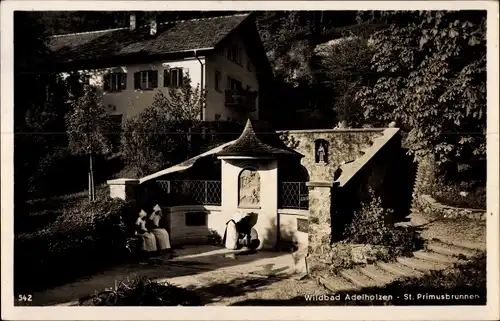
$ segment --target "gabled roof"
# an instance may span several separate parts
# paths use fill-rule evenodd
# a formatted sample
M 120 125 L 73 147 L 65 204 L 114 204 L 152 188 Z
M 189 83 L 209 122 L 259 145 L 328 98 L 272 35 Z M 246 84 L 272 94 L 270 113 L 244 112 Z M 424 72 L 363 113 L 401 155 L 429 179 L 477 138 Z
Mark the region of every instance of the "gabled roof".
M 62 63 L 91 60 L 112 59 L 118 57 L 138 55 L 154 56 L 169 53 L 174 53 L 200 49 L 212 49 L 245 20 L 250 14 L 237 15 L 189 20 L 176 21 L 158 24 L 156 36 L 149 35 L 149 27 L 141 27 L 131 32 L 129 28 L 110 29 L 106 30 L 53 36 L 49 38 L 49 47 L 54 53 L 58 61 Z
M 260 157 L 290 156 L 303 157 L 301 154 L 286 146 L 272 127 L 270 123 L 261 121 L 252 121 L 249 118 L 241 135 L 235 142 L 218 152 L 216 156 L 237 156 Z

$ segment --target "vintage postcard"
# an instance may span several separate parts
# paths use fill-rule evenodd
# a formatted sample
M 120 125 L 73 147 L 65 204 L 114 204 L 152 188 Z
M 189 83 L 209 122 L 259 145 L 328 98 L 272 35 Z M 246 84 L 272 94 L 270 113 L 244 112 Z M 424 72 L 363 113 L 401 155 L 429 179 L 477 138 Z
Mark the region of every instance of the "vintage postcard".
M 357 319 L 494 320 L 499 318 L 498 114 L 499 4 L 493 1 L 360 2 L 228 1 L 3 1 L 2 6 L 1 86 L 2 154 L 2 318 L 8 320 L 213 320 L 304 320 Z

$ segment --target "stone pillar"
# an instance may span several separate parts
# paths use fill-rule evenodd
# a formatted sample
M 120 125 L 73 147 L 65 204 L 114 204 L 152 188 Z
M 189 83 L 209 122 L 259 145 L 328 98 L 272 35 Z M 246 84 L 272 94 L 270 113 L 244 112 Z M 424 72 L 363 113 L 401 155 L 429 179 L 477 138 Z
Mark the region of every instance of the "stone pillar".
M 337 185 L 335 183 L 323 181 L 307 182 L 309 189 L 309 211 L 308 234 L 308 252 L 307 261 L 309 273 L 314 273 L 316 271 L 320 270 L 325 266 L 321 262 L 327 259 L 330 248 L 331 236 L 331 204 L 332 188 Z
M 119 178 L 121 179 L 108 180 L 107 183 L 110 188 L 110 198 L 119 198 L 128 201 L 133 201 L 137 200 L 137 188 L 139 184 L 139 179 L 135 179 Z

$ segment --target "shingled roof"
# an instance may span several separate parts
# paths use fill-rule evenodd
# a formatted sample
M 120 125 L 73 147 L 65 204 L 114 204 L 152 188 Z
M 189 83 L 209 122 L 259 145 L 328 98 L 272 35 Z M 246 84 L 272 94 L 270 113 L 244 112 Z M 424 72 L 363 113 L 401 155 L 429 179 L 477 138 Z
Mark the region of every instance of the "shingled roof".
M 140 55 L 152 56 L 198 49 L 212 49 L 227 36 L 247 18 L 250 14 L 241 14 L 237 15 L 169 22 L 159 24 L 156 36 L 149 35 L 149 27 L 142 27 L 132 31 L 128 28 L 111 29 L 107 30 L 53 36 L 49 38 L 49 47 L 54 53 L 58 61 L 62 63 L 91 60 L 110 59 L 117 57 Z
M 232 144 L 226 147 L 216 154 L 219 156 L 239 156 L 262 157 L 288 156 L 299 157 L 303 157 L 303 155 L 288 147 L 284 143 L 278 136 L 276 132 L 272 127 L 270 123 L 262 121 L 248 120 L 245 127 L 239 138 Z

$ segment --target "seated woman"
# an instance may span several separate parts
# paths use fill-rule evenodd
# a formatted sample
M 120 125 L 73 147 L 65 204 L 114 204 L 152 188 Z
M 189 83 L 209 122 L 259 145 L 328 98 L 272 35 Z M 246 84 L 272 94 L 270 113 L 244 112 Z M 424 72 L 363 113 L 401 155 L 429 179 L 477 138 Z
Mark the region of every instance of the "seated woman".
M 136 228 L 136 235 L 140 236 L 142 239 L 142 250 L 148 252 L 152 252 L 157 251 L 156 240 L 154 234 L 150 233 L 147 228 L 146 225 L 146 219 L 147 215 L 145 211 L 141 210 L 135 224 Z
M 153 211 L 148 220 L 148 227 L 150 232 L 155 236 L 157 249 L 164 252 L 171 252 L 171 247 L 169 235 L 165 228 L 161 227 L 160 223 L 163 216 L 161 208 L 157 203 L 153 209 Z

